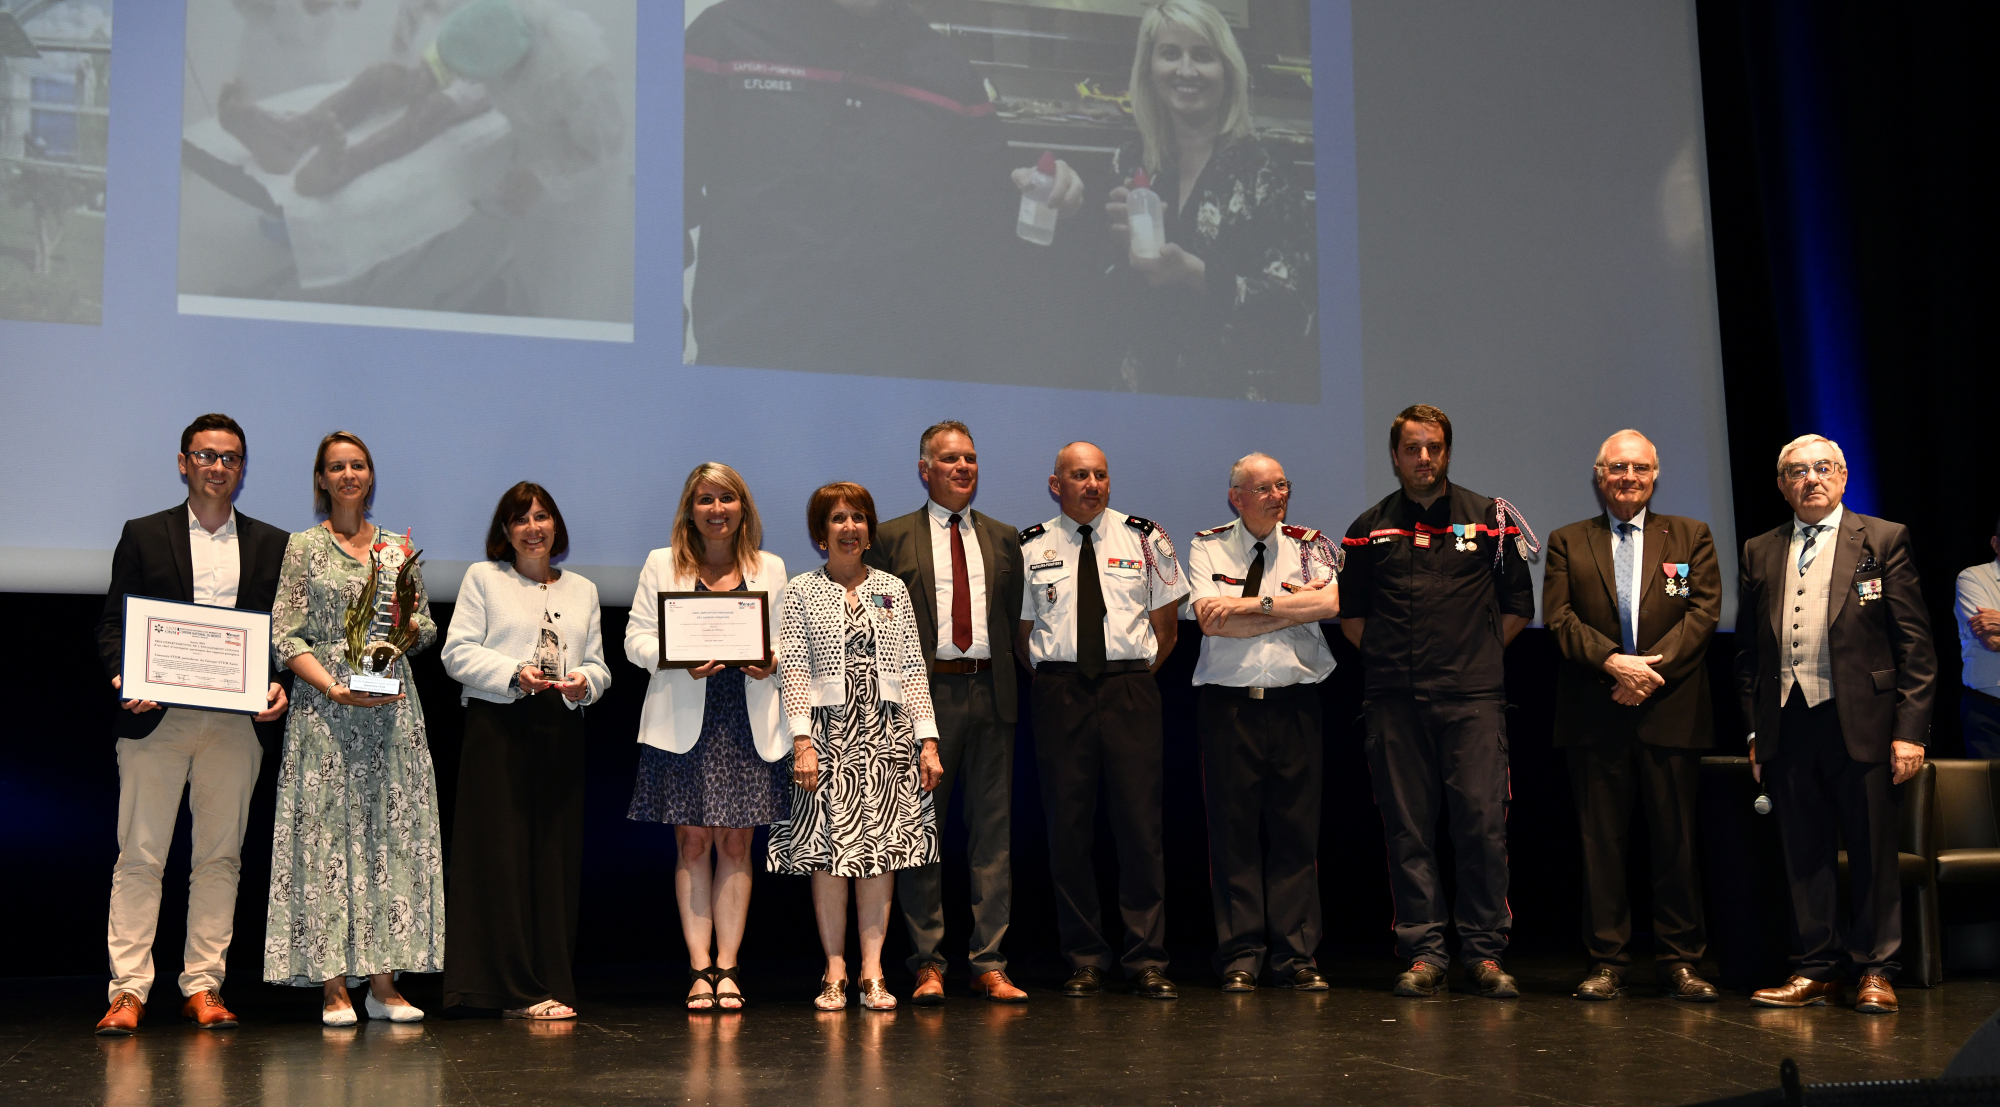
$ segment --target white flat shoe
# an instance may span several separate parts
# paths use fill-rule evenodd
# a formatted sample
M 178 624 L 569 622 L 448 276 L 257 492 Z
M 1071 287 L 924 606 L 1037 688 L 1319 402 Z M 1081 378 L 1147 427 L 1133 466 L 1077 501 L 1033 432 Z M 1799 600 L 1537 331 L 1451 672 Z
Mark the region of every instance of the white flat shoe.
M 412 1023 L 422 1021 L 426 1015 L 421 1009 L 405 1004 L 385 1004 L 379 1000 L 370 992 L 365 997 L 366 1010 L 371 1018 L 386 1020 L 398 1023 Z
M 336 1010 L 323 1007 L 322 1014 L 322 1023 L 329 1027 L 350 1027 L 356 1025 L 358 1020 L 355 1010 L 350 1006 Z

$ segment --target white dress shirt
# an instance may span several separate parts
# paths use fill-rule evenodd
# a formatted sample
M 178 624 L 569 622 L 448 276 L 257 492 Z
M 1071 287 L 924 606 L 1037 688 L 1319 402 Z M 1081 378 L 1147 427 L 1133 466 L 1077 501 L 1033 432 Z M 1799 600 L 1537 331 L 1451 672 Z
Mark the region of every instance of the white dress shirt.
M 1635 645 L 1639 643 L 1639 610 L 1642 597 L 1641 590 L 1645 577 L 1644 564 L 1644 536 L 1648 510 L 1642 507 L 1628 522 L 1637 527 L 1627 538 L 1620 533 L 1621 520 L 1607 511 L 1607 519 L 1611 529 L 1611 551 L 1614 568 L 1620 542 L 1627 541 L 1635 543 L 1628 579 L 1614 585 L 1623 596 L 1629 599 L 1631 610 L 1629 631 L 1631 640 Z M 1614 595 L 1614 605 L 1618 597 Z
M 2000 695 L 2000 653 L 1989 649 L 1971 630 L 1970 620 L 1980 607 L 2000 610 L 2000 558 L 1992 562 L 1967 568 L 1958 575 L 1955 608 L 1963 661 L 1963 685 L 1992 695 Z
M 240 549 L 238 541 L 236 514 L 232 507 L 228 518 L 221 528 L 212 533 L 203 528 L 190 505 L 188 511 L 193 593 L 193 602 L 202 605 L 234 608 L 236 604 L 240 578 Z
M 1204 636 L 1193 685 L 1213 684 L 1232 687 L 1275 688 L 1319 682 L 1332 672 L 1336 662 L 1318 622 L 1296 625 L 1245 638 Z M 1187 561 L 1191 603 L 1205 597 L 1241 597 L 1257 541 L 1265 544 L 1265 569 L 1256 595 L 1277 597 L 1305 586 L 1300 539 L 1286 535 L 1282 523 L 1261 539 L 1254 535 L 1240 521 L 1198 534 L 1191 540 Z M 1315 566 L 1315 579 L 1332 576 L 1330 566 Z M 1325 555 L 1330 561 L 1333 548 L 1328 544 Z
M 1107 508 L 1090 522 L 1105 613 L 1106 661 L 1153 660 L 1159 646 L 1148 618 L 1151 611 L 1178 603 L 1191 589 L 1169 538 L 1156 524 L 1144 535 L 1121 513 Z M 1027 532 L 1021 548 L 1028 574 L 1021 618 L 1034 624 L 1029 640 L 1032 663 L 1077 661 L 1076 602 L 1081 538 L 1077 523 L 1063 514 Z
M 967 565 L 967 576 L 972 628 L 972 643 L 968 650 L 960 652 L 954 643 L 952 622 L 953 574 L 951 552 L 951 512 L 932 501 L 927 500 L 926 509 L 932 524 L 929 528 L 936 584 L 934 604 L 937 618 L 936 657 L 941 660 L 964 659 L 990 659 L 992 655 L 989 639 L 983 559 L 976 530 L 972 525 L 970 505 L 960 513 L 960 527 Z
M 1784 580 L 1780 622 L 1781 646 L 1786 652 L 1780 675 L 1779 704 L 1788 700 L 1794 682 L 1799 686 L 1810 708 L 1833 698 L 1832 671 L 1827 621 L 1831 595 L 1833 562 L 1845 508 L 1837 507 L 1817 525 L 1828 528 L 1816 533 L 1814 560 L 1802 576 L 1797 568 L 1804 541 L 1804 522 L 1796 517 L 1781 576 Z

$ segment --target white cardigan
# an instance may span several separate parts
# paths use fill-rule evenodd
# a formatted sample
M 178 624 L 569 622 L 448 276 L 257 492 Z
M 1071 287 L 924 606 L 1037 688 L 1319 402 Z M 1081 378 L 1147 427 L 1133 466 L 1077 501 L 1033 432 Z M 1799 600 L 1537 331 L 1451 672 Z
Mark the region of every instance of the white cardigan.
M 641 571 L 623 643 L 628 661 L 651 674 L 639 727 L 638 742 L 681 755 L 692 749 L 701 735 L 707 688 L 686 669 L 659 669 L 658 592 L 694 590 L 695 578 L 675 571 L 672 546 L 651 551 Z M 776 762 L 791 752 L 791 743 L 784 731 L 778 678 L 775 674 L 763 680 L 745 679 L 746 706 L 757 752 L 768 762 Z M 768 592 L 767 611 L 770 638 L 775 648 L 778 640 L 783 594 L 787 580 L 784 562 L 774 554 L 761 551 L 759 569 L 745 581 L 745 590 Z
M 483 560 L 472 564 L 463 578 L 441 656 L 447 674 L 461 683 L 461 704 L 471 697 L 505 705 L 527 694 L 509 684 L 523 665 L 535 658 L 544 610 L 558 616 L 556 623 L 567 653 L 566 672 L 581 672 L 589 688 L 581 703 L 564 700 L 567 708 L 596 702 L 610 686 L 612 678 L 603 653 L 599 598 L 594 583 L 568 570 L 546 587 L 519 574 L 511 564 Z

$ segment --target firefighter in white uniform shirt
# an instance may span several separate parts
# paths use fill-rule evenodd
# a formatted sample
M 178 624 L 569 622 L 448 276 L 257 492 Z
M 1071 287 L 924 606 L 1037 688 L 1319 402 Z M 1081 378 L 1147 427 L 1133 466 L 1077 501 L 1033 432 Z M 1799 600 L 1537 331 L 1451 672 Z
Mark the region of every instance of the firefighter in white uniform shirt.
M 1218 943 L 1213 963 L 1226 991 L 1251 992 L 1265 969 L 1275 985 L 1319 992 L 1329 987 L 1312 957 L 1322 935 L 1316 864 L 1323 760 L 1320 685 L 1336 665 L 1319 621 L 1338 617 L 1337 544 L 1318 531 L 1284 524 L 1291 486 L 1277 460 L 1253 453 L 1232 465 L 1228 498 L 1240 519 L 1195 535 L 1188 552 L 1189 608 L 1205 633 L 1193 682 L 1200 690 L 1197 722 L 1209 833 L 1212 898 Z M 1268 841 L 1268 857 L 1259 845 L 1260 824 Z
M 1020 533 L 1027 578 L 1015 652 L 1035 674 L 1031 697 L 1037 761 L 1046 812 L 1061 945 L 1072 970 L 1064 995 L 1095 996 L 1115 963 L 1129 979 L 1132 995 L 1176 999 L 1175 987 L 1165 975 L 1161 700 L 1153 674 L 1171 653 L 1177 636 L 1177 609 L 1189 586 L 1170 539 L 1156 523 L 1108 509 L 1108 464 L 1097 446 L 1077 441 L 1060 450 L 1049 486 L 1061 503 L 1062 515 Z M 1105 784 L 1119 865 L 1119 905 L 1125 931 L 1122 952 L 1116 958 L 1104 937 L 1092 853 L 1096 798 L 1100 777 Z

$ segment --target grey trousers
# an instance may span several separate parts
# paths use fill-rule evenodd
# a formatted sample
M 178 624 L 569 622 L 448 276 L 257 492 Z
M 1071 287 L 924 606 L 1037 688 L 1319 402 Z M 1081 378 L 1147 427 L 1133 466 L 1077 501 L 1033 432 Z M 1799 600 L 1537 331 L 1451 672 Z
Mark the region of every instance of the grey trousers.
M 977 674 L 931 674 L 929 684 L 939 733 L 939 753 L 945 775 L 933 794 L 941 841 L 954 789 L 961 791 L 966 828 L 973 928 L 967 956 L 974 976 L 1007 968 L 1000 947 L 1011 917 L 1011 788 L 1013 773 L 1014 725 L 1000 719 L 991 671 Z M 925 962 L 947 964 L 939 862 L 897 872 L 898 897 L 913 947 L 907 965 L 914 974 Z
M 107 933 L 111 977 L 107 998 L 128 990 L 147 1003 L 155 977 L 152 949 L 161 901 L 164 869 L 185 788 L 192 817 L 192 847 L 184 962 L 179 984 L 182 995 L 221 989 L 231 940 L 247 812 L 261 765 L 262 749 L 249 716 L 184 708 L 167 708 L 165 717 L 147 738 L 117 740 L 120 787 L 118 834 L 119 854 L 112 878 Z

